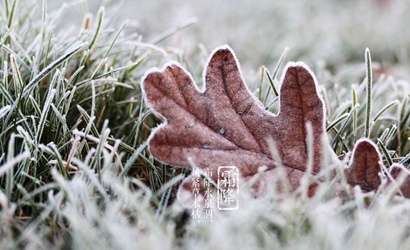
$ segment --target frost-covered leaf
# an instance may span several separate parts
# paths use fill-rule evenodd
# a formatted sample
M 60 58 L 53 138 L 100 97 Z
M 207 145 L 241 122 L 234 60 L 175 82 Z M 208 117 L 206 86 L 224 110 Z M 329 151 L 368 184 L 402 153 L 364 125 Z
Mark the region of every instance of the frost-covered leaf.
M 322 147 L 322 139 L 325 135 L 324 130 L 324 110 L 323 103 L 317 92 L 315 77 L 304 63 L 288 63 L 284 71 L 280 94 L 280 109 L 277 116 L 265 110 L 258 100 L 251 94 L 244 82 L 235 56 L 229 47 L 224 46 L 214 52 L 206 68 L 205 75 L 206 86 L 204 91 L 199 90 L 188 73 L 178 63 L 171 63 L 162 70 L 154 70 L 148 73 L 144 79 L 142 85 L 147 102 L 153 109 L 165 118 L 167 122 L 157 128 L 152 134 L 149 144 L 149 150 L 156 159 L 171 165 L 190 168 L 189 157 L 200 169 L 211 169 L 216 174 L 216 169 L 220 166 L 232 165 L 238 167 L 244 177 L 251 176 L 255 174 L 260 166 L 266 166 L 268 170 L 275 168 L 275 162 L 272 157 L 268 142 L 268 137 L 274 141 L 293 188 L 297 188 L 301 177 L 306 170 L 308 154 L 306 124 L 311 123 L 313 134 L 313 174 L 319 173 L 320 169 L 323 151 L 329 152 Z
M 345 169 L 345 173 L 348 183 L 352 185 L 358 185 L 364 190 L 368 191 L 377 189 L 381 183 L 381 175 L 382 167 L 381 157 L 379 152 L 373 142 L 367 139 L 362 139 L 357 142 L 353 151 L 353 155 L 350 161 L 350 167 L 347 169 Z
M 402 174 L 404 175 L 404 180 L 400 187 L 400 191 L 402 195 L 408 198 L 410 198 L 410 171 L 403 167 L 402 165 L 396 163 L 392 165 L 390 169 L 390 174 L 393 178 L 394 179 L 399 179 Z
M 388 177 L 383 172 L 383 165 L 381 156 L 379 151 L 374 143 L 368 139 L 360 139 L 356 144 L 353 151 L 353 155 L 350 161 L 350 167 L 345 170 L 345 175 L 349 184 L 353 186 L 358 185 L 365 191 L 377 190 L 381 184 L 381 180 Z M 390 176 L 394 179 L 389 181 L 390 185 L 394 184 L 396 179 L 399 179 L 402 173 L 404 176 L 404 180 L 400 187 L 400 191 L 402 195 L 410 199 L 410 172 L 401 165 L 394 162 L 390 169 Z
M 277 115 L 268 112 L 248 89 L 241 75 L 238 62 L 231 49 L 226 45 L 213 52 L 205 71 L 205 88 L 202 92 L 193 81 L 191 76 L 177 63 L 170 63 L 161 70 L 156 69 L 149 71 L 143 79 L 142 86 L 146 101 L 154 110 L 167 121 L 153 131 L 149 141 L 149 150 L 155 158 L 167 164 L 192 169 L 192 162 L 201 169 L 212 172 L 211 176 L 216 181 L 218 166 L 237 166 L 245 180 L 255 175 L 260 167 L 266 167 L 266 171 L 261 176 L 262 183 L 270 180 L 276 175 L 277 159 L 272 156 L 269 141 L 273 141 L 276 148 L 291 189 L 297 189 L 307 170 L 309 149 L 307 124 L 310 124 L 313 138 L 312 148 L 313 164 L 311 175 L 320 173 L 323 159 L 328 159 L 325 164 L 333 164 L 338 161 L 328 143 L 322 144 L 326 139 L 324 124 L 324 104 L 318 94 L 316 80 L 313 74 L 306 65 L 300 62 L 291 62 L 286 65 L 281 81 L 280 100 L 280 108 Z M 360 139 L 356 145 L 349 166 L 344 172 L 350 185 L 358 185 L 365 191 L 376 190 L 380 185 L 383 177 L 381 156 L 376 146 L 368 139 Z M 405 197 L 410 197 L 410 176 L 400 188 Z M 395 178 L 404 169 L 392 168 L 392 174 Z M 182 188 L 188 189 L 192 176 L 184 181 Z M 309 190 L 309 195 L 313 195 L 317 185 L 312 185 Z

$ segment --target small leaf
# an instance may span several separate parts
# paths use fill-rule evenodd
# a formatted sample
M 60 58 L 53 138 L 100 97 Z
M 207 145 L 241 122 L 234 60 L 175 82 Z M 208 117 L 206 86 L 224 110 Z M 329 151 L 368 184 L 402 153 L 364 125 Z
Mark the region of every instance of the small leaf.
M 350 161 L 350 167 L 347 169 L 345 169 L 345 173 L 348 183 L 352 185 L 359 185 L 363 190 L 368 191 L 378 189 L 381 183 L 381 178 L 380 174 L 383 167 L 380 154 L 376 147 L 376 145 L 368 139 L 363 138 L 357 142 L 353 151 L 353 155 Z
M 404 179 L 401 185 L 400 186 L 400 191 L 403 195 L 405 197 L 410 198 L 410 171 L 403 167 L 402 165 L 398 164 L 393 164 L 391 168 L 390 169 L 390 174 L 393 178 L 394 179 L 400 179 L 400 175 L 402 174 L 404 175 Z

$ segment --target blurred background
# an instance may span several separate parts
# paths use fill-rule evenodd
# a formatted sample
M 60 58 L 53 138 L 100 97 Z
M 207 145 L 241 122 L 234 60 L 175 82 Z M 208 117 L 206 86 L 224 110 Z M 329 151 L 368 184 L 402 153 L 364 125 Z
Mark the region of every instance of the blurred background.
M 372 53 L 372 59 L 380 64 L 384 72 L 390 72 L 400 78 L 408 76 L 410 40 L 410 2 L 398 0 L 366 0 L 358 1 L 348 0 L 340 1 L 336 0 L 320 1 L 301 0 L 293 1 L 278 0 L 274 1 L 268 0 L 251 1 L 241 0 L 192 0 L 188 1 L 178 0 L 167 1 L 163 0 L 139 1 L 99 1 L 95 0 L 81 1 L 66 1 L 58 0 L 48 2 L 50 10 L 60 8 L 62 1 L 72 6 L 65 11 L 67 23 L 61 25 L 80 25 L 84 17 L 72 15 L 80 13 L 96 13 L 101 4 L 114 6 L 117 17 L 122 20 L 129 19 L 126 31 L 139 33 L 143 42 L 151 43 L 163 33 L 187 24 L 191 24 L 165 41 L 165 47 L 181 50 L 186 60 L 203 52 L 203 59 L 216 47 L 223 44 L 229 44 L 236 52 L 246 73 L 250 74 L 262 65 L 272 68 L 285 48 L 289 47 L 288 60 L 303 60 L 313 67 L 316 65 L 336 71 L 347 63 L 359 63 L 364 61 L 364 50 L 368 46 Z

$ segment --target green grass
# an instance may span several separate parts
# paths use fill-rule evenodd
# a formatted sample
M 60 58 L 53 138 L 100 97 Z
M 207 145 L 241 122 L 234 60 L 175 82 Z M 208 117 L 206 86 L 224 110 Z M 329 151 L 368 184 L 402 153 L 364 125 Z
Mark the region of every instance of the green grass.
M 355 188 L 355 197 L 344 201 L 331 192 L 332 180 L 325 181 L 313 199 L 301 199 L 306 192 L 305 185 L 293 193 L 278 193 L 272 185 L 267 194 L 253 199 L 245 184 L 241 188 L 240 210 L 228 212 L 214 210 L 214 222 L 206 221 L 198 223 L 189 219 L 189 209 L 185 209 L 175 199 L 175 191 L 183 177 L 183 171 L 161 164 L 152 158 L 147 149 L 147 139 L 152 128 L 161 122 L 146 106 L 141 95 L 140 80 L 148 68 L 161 65 L 170 59 L 177 60 L 192 72 L 195 79 L 200 79 L 207 53 L 197 53 L 190 57 L 171 45 L 170 40 L 183 29 L 193 24 L 189 21 L 162 33 L 151 34 L 148 40 L 134 32 L 116 11 L 116 5 L 108 2 L 94 14 L 76 12 L 83 21 L 79 27 L 69 28 L 63 13 L 76 10 L 82 1 L 64 5 L 53 11 L 48 10 L 46 1 L 25 1 L 3 0 L 0 16 L 0 249 L 25 249 L 164 249 L 175 248 L 198 249 L 253 249 L 257 248 L 308 249 L 410 249 L 410 238 L 408 234 L 410 201 L 394 195 L 392 188 L 365 195 Z M 340 70 L 334 70 L 337 60 L 329 66 L 312 67 L 318 78 L 327 109 L 327 128 L 332 149 L 339 155 L 349 154 L 357 140 L 364 134 L 379 145 L 386 167 L 397 161 L 408 167 L 409 161 L 410 90 L 408 80 L 396 80 L 388 76 L 372 73 L 370 51 L 366 50 L 366 59 L 362 56 L 360 66 L 340 59 Z M 248 83 L 265 107 L 275 113 L 277 109 L 277 89 L 283 62 L 295 59 L 284 53 L 270 62 L 277 67 L 262 70 L 263 78 L 255 77 Z M 390 67 L 400 69 L 401 63 Z

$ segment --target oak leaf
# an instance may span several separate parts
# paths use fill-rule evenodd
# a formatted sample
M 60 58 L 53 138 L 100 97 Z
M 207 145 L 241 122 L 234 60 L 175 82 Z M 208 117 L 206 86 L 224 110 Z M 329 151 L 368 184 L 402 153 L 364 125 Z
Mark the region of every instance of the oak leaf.
M 143 78 L 142 86 L 148 105 L 166 119 L 166 123 L 162 124 L 152 132 L 149 143 L 149 150 L 156 159 L 171 165 L 188 168 L 192 167 L 189 158 L 201 169 L 211 169 L 215 178 L 218 166 L 232 165 L 238 167 L 245 178 L 254 175 L 260 166 L 266 166 L 268 170 L 276 168 L 267 139 L 273 139 L 293 189 L 298 187 L 300 178 L 306 170 L 308 155 L 306 123 L 311 123 L 313 135 L 313 174 L 317 174 L 320 170 L 323 152 L 331 152 L 329 144 L 321 145 L 325 136 L 324 105 L 318 94 L 316 79 L 307 66 L 300 62 L 287 64 L 284 70 L 280 93 L 280 108 L 277 116 L 267 111 L 248 89 L 240 72 L 238 61 L 229 46 L 224 46 L 213 52 L 205 71 L 205 90 L 199 90 L 188 73 L 177 63 L 168 64 L 161 70 L 152 70 Z M 336 158 L 333 152 L 331 159 Z
M 204 90 L 199 90 L 189 73 L 176 62 L 167 64 L 162 70 L 154 69 L 147 72 L 142 81 L 142 88 L 147 104 L 167 121 L 153 131 L 149 139 L 149 150 L 156 159 L 170 165 L 192 169 L 192 163 L 202 170 L 211 171 L 212 178 L 216 181 L 218 167 L 232 165 L 238 167 L 243 177 L 247 180 L 258 172 L 259 167 L 264 166 L 267 171 L 262 174 L 262 179 L 271 179 L 276 173 L 271 170 L 277 167 L 268 142 L 273 141 L 276 147 L 291 188 L 296 190 L 307 169 L 308 155 L 307 124 L 310 124 L 313 138 L 313 164 L 312 175 L 318 174 L 325 158 L 327 164 L 340 163 L 328 143 L 321 143 L 327 140 L 325 132 L 324 104 L 318 93 L 315 76 L 306 65 L 300 62 L 291 62 L 287 64 L 282 75 L 279 101 L 280 107 L 277 116 L 267 111 L 248 89 L 240 72 L 239 64 L 232 50 L 227 46 L 223 46 L 214 51 L 206 67 L 204 80 L 205 84 Z M 381 157 L 377 148 L 369 139 L 361 139 L 356 144 L 349 166 L 344 171 L 348 183 L 353 186 L 358 185 L 365 191 L 378 189 L 384 176 Z M 400 190 L 403 195 L 410 198 L 410 172 L 400 165 L 394 164 L 390 170 L 390 174 L 393 178 L 390 183 L 404 172 L 405 178 Z M 188 189 L 190 177 L 183 182 L 182 188 Z M 308 194 L 314 194 L 316 186 L 314 184 Z

